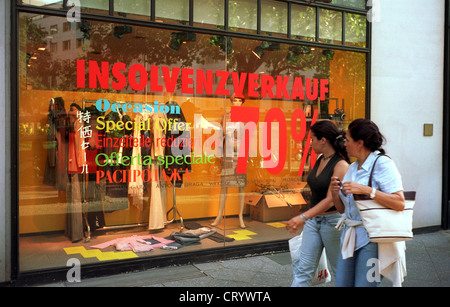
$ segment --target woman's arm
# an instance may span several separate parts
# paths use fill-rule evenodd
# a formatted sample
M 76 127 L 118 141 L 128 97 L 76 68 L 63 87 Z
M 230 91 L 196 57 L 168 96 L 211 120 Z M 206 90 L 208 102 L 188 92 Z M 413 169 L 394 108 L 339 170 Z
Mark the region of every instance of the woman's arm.
M 331 208 L 334 204 L 331 188 L 331 183 L 327 193 L 326 197 L 316 205 L 310 209 L 303 213 L 308 219 L 310 219 L 326 211 Z M 286 229 L 291 233 L 295 233 L 296 231 L 304 222 L 300 215 L 298 215 L 288 221 L 286 225 Z M 334 177 L 342 179 L 346 172 L 348 168 L 348 164 L 343 160 L 336 164 L 333 174 L 332 178 Z
M 373 199 L 377 201 L 384 206 L 395 210 L 400 211 L 404 210 L 405 204 L 405 200 L 404 196 L 403 191 L 399 191 L 392 193 L 386 193 L 376 189 L 375 197 Z M 372 191 L 372 187 L 367 186 L 353 182 L 343 182 L 343 188 L 344 192 L 354 194 L 360 194 L 370 196 Z
M 339 165 L 339 169 L 333 175 L 331 179 L 330 185 L 330 189 L 333 203 L 339 213 L 343 213 L 345 210 L 345 206 L 342 202 L 339 196 L 340 190 L 341 188 L 340 183 L 342 182 L 343 178 L 347 172 L 349 167 L 348 163 L 344 161 L 340 161 L 341 165 Z
M 390 158 L 382 156 L 378 160 L 373 175 L 373 179 L 377 184 L 378 190 L 376 190 L 374 199 L 386 207 L 399 211 L 404 210 L 405 204 L 405 198 L 403 192 L 403 187 L 401 181 L 401 177 L 394 162 Z M 346 193 L 357 194 L 361 194 L 369 196 L 372 192 L 372 187 L 352 182 L 345 182 L 343 185 L 343 189 Z
M 331 179 L 330 188 L 333 200 L 334 205 L 337 209 L 339 213 L 344 213 L 345 209 L 345 205 L 342 202 L 339 195 L 341 188 L 340 183 L 341 185 L 342 180 L 338 177 L 333 176 Z

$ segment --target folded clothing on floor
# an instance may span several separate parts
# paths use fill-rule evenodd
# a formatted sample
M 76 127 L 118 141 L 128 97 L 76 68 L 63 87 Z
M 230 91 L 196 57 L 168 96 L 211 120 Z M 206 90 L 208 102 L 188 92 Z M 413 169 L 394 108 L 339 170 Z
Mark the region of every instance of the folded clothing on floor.
M 159 248 L 175 241 L 162 238 L 149 235 L 146 236 L 134 236 L 116 239 L 108 241 L 107 242 L 91 246 L 93 248 L 103 249 L 110 246 L 114 246 L 118 251 L 124 251 L 143 252 L 150 251 L 156 248 Z M 145 240 L 154 240 L 149 242 Z
M 212 235 L 216 233 L 216 230 L 212 229 L 208 227 L 202 227 L 194 230 L 190 230 L 183 232 L 173 232 L 168 238 L 173 240 L 177 242 L 178 243 L 185 245 L 197 243 L 201 240 Z
M 209 235 L 208 238 L 216 242 L 221 243 L 227 242 L 231 242 L 235 240 L 234 238 L 227 237 L 221 234 L 216 232 L 216 233 Z M 188 229 L 195 230 L 200 228 L 205 227 L 196 222 L 187 222 L 183 225 Z

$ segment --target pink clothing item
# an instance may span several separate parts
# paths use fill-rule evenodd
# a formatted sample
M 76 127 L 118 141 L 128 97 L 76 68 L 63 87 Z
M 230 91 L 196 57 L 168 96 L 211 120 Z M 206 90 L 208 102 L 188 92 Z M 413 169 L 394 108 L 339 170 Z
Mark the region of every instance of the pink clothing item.
M 113 245 L 117 250 L 122 251 L 144 252 L 153 250 L 154 248 L 158 248 L 166 245 L 175 241 L 149 235 L 145 236 L 135 236 L 123 238 L 120 238 L 108 241 L 107 242 L 91 246 L 91 248 L 103 249 Z M 149 242 L 145 241 L 145 239 L 153 239 L 161 243 L 153 244 Z

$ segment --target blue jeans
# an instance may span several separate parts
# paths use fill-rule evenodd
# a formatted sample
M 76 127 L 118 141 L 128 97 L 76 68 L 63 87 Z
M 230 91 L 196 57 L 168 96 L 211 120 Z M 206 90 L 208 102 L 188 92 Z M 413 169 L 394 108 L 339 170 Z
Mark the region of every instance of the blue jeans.
M 340 253 L 340 240 L 341 232 L 334 228 L 342 215 L 338 213 L 328 214 L 330 215 L 317 216 L 306 221 L 303 230 L 303 234 L 302 243 L 300 249 L 300 255 L 299 260 L 293 262 L 293 278 L 292 287 L 306 287 L 311 285 L 312 278 L 321 256 L 324 246 L 327 255 L 329 268 L 333 274 L 335 273 L 338 256 Z
M 335 286 L 340 287 L 378 287 L 381 282 L 381 278 L 373 274 L 373 272 L 376 268 L 373 260 L 378 258 L 378 244 L 371 242 L 370 243 L 354 252 L 353 257 L 345 259 L 343 259 L 341 252 L 339 255 L 335 280 Z

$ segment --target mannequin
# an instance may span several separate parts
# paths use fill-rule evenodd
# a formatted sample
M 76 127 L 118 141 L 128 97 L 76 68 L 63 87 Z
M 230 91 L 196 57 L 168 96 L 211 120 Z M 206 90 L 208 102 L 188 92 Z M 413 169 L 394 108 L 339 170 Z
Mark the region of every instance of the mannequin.
M 70 181 L 70 185 L 68 185 L 68 207 L 66 229 L 66 234 L 73 243 L 80 241 L 83 237 L 82 194 L 81 188 L 83 165 L 84 163 L 85 151 L 81 145 L 82 141 L 80 130 L 84 125 L 77 119 L 77 114 L 82 111 L 81 107 L 74 102 L 70 107 L 70 111 L 68 112 L 69 122 L 68 170 Z
M 231 112 L 226 112 L 223 117 L 222 121 L 222 125 L 224 133 L 224 141 L 222 162 L 221 179 L 221 189 L 219 203 L 219 211 L 215 221 L 210 225 L 217 226 L 222 221 L 225 205 L 227 198 L 228 187 L 239 187 L 239 193 L 238 200 L 239 202 L 239 223 L 241 228 L 246 228 L 243 218 L 245 191 L 245 187 L 247 184 L 246 174 L 236 174 L 237 163 L 239 150 L 239 146 L 238 142 L 241 138 L 236 136 L 236 126 L 234 123 L 230 123 L 231 119 Z M 233 94 L 230 98 L 232 106 L 240 106 L 245 102 L 245 98 L 242 96 L 236 96 Z M 230 142 L 230 140 L 234 142 L 234 152 L 227 155 L 227 141 Z M 244 131 L 240 131 L 239 133 L 244 133 Z M 243 123 L 235 123 L 238 125 Z

